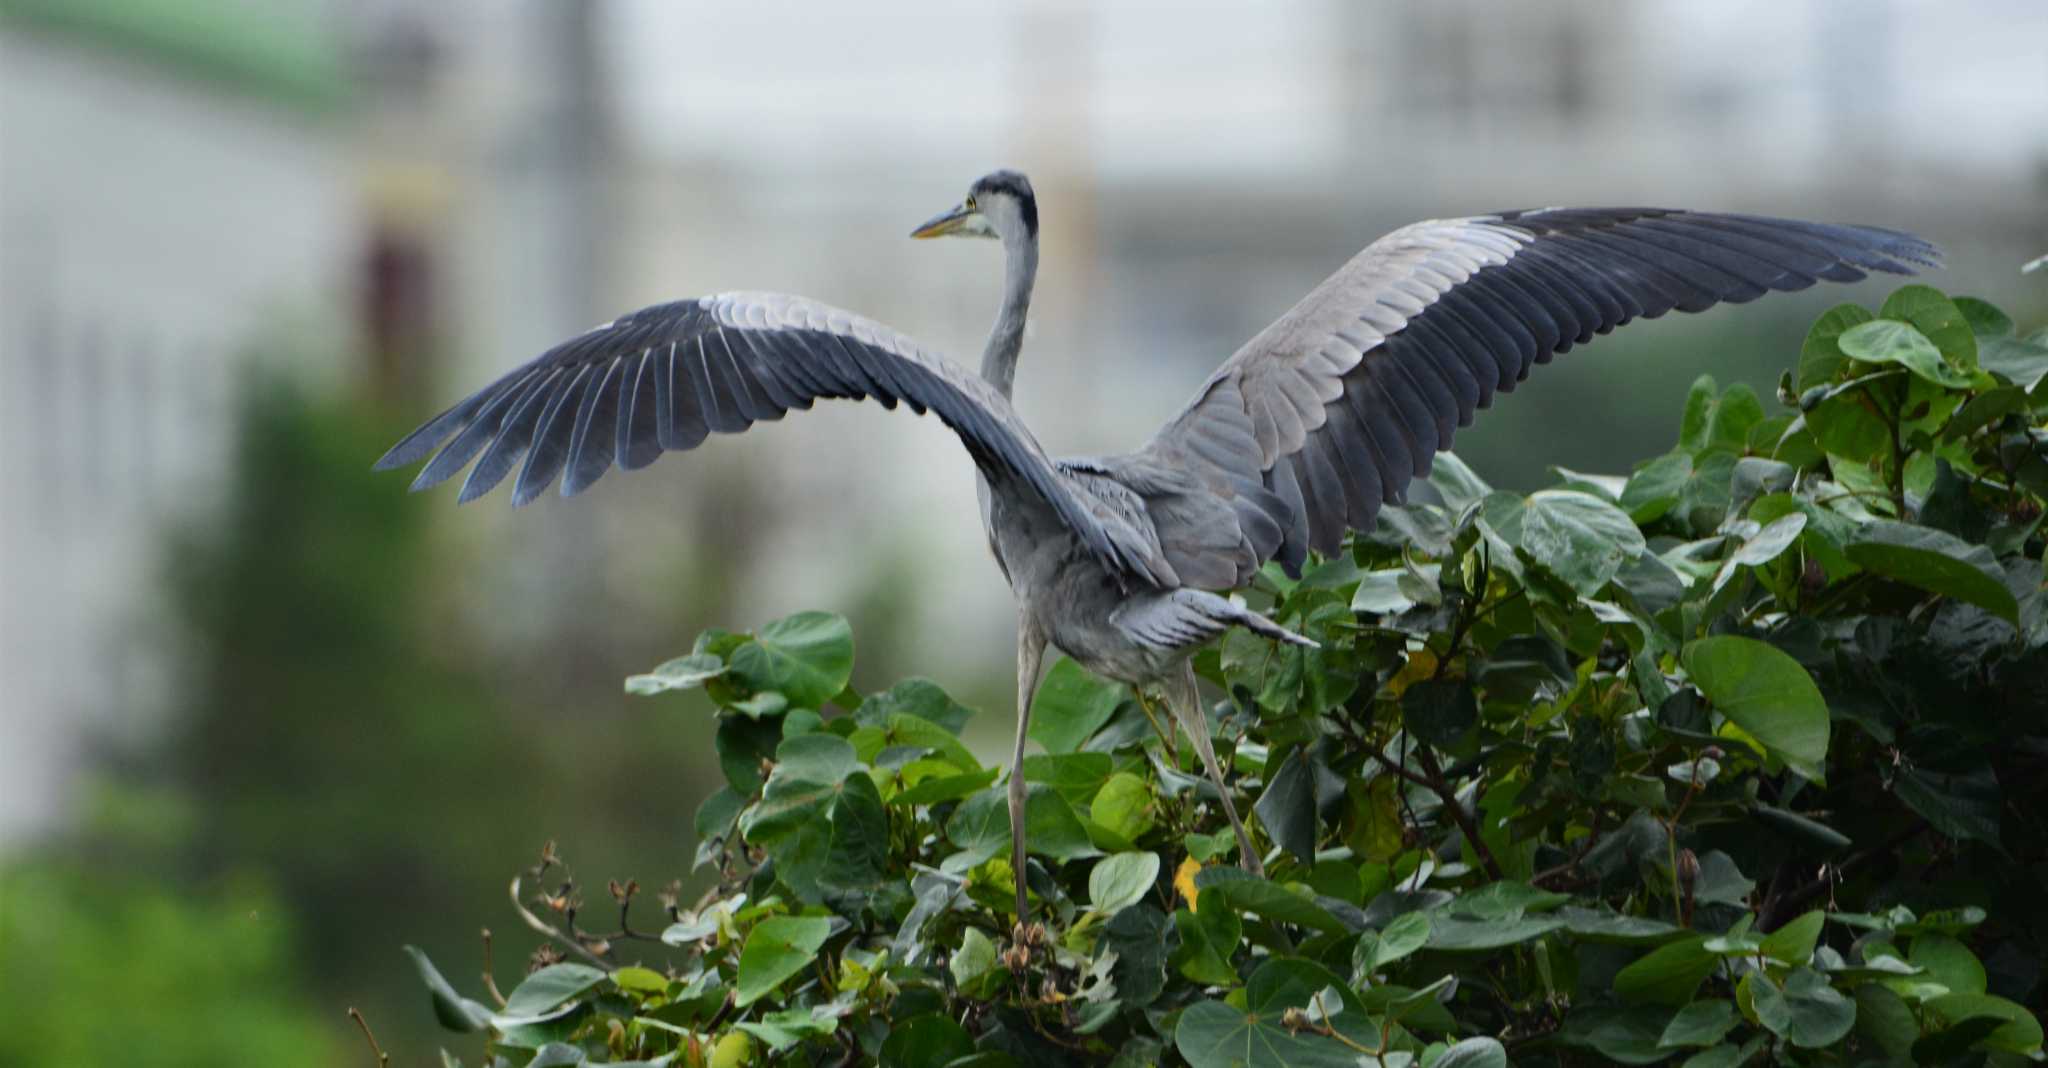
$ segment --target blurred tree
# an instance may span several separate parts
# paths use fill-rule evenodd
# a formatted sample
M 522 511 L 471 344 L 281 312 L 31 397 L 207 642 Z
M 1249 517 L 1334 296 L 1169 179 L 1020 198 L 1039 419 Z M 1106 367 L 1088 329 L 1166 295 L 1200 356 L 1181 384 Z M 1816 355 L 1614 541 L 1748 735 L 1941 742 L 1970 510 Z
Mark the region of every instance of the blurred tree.
M 688 813 L 712 772 L 709 753 L 692 752 L 679 732 L 673 744 L 613 746 L 590 729 L 602 711 L 542 707 L 538 698 L 491 686 L 494 673 L 435 616 L 455 571 L 437 562 L 428 523 L 435 513 L 368 468 L 390 436 L 388 424 L 352 402 L 314 401 L 282 381 L 253 384 L 245 398 L 233 485 L 219 521 L 182 539 L 172 555 L 171 599 L 185 646 L 167 774 L 194 807 L 193 830 L 179 874 L 197 882 L 223 870 L 262 870 L 297 916 L 302 958 L 340 1029 L 345 1005 L 361 1005 L 394 1051 L 422 1049 L 432 1021 L 414 1000 L 386 1001 L 407 966 L 395 947 L 393 920 L 452 960 L 481 961 L 478 942 L 450 935 L 507 913 L 477 872 L 511 871 L 537 853 L 541 836 L 583 826 L 603 840 L 582 852 L 589 872 L 627 855 L 673 861 L 666 870 L 621 872 L 654 886 L 688 870 Z M 533 942 L 520 930 L 498 941 L 499 968 L 510 974 Z M 674 794 L 674 808 L 647 798 Z
M 0 872 L 0 1003 L 7 1005 L 8 1025 L 0 1030 L 0 1064 L 211 1066 L 225 1063 L 325 1065 L 345 1064 L 343 1052 L 294 969 L 293 922 L 265 881 L 243 871 L 175 889 L 118 873 L 109 856 L 157 855 L 182 836 L 181 806 L 164 798 L 108 794 L 88 830 L 62 848 L 19 860 Z M 125 809 L 130 818 L 115 823 L 107 809 Z

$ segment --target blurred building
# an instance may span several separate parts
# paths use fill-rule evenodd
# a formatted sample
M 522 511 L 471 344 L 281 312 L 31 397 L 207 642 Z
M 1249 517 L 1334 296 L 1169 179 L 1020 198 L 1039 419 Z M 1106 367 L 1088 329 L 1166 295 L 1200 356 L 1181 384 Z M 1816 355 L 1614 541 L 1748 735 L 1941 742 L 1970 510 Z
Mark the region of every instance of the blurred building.
M 83 744 L 96 732 L 133 729 L 131 711 L 155 709 L 173 636 L 149 629 L 146 605 L 157 583 L 166 526 L 205 506 L 233 433 L 228 416 L 243 361 L 344 350 L 343 280 L 355 244 L 354 191 L 340 107 L 347 93 L 341 61 L 308 2 L 137 4 L 113 0 L 5 0 L 0 3 L 0 500 L 0 724 L 0 840 L 50 820 Z

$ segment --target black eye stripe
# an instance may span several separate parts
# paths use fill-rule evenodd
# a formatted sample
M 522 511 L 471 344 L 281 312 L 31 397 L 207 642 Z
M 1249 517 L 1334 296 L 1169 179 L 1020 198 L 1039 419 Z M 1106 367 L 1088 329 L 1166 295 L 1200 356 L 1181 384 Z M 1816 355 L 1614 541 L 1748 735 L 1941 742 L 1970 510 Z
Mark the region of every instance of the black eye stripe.
M 1035 236 L 1038 228 L 1036 204 L 1028 179 L 1018 172 L 1005 170 L 995 172 L 983 177 L 975 183 L 970 194 L 970 202 L 977 196 L 993 193 L 999 193 L 1011 196 L 1019 202 L 1021 215 L 1028 233 Z

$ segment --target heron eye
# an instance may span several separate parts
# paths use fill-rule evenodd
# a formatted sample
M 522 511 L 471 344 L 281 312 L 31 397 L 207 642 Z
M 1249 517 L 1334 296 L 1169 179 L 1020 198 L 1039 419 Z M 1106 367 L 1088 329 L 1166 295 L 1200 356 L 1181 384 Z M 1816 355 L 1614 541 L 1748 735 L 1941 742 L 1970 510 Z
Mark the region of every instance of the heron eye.
M 965 208 L 970 212 L 978 211 L 978 206 L 974 197 L 971 194 L 966 201 Z

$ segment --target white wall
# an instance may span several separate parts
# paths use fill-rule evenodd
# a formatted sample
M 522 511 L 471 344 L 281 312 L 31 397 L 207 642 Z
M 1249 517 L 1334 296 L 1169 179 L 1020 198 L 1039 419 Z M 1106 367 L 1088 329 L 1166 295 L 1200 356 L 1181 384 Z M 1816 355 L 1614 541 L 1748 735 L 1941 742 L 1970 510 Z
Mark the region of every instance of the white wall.
M 331 338 L 348 296 L 337 270 L 351 260 L 356 237 L 351 176 L 329 122 L 166 73 L 129 55 L 13 28 L 0 30 L 0 586 L 0 841 L 49 822 L 65 799 L 62 783 L 90 736 L 149 722 L 166 661 L 146 622 L 157 581 L 162 528 L 203 508 L 230 440 L 235 361 L 257 341 L 257 329 L 292 326 L 309 337 L 292 355 L 340 350 Z

